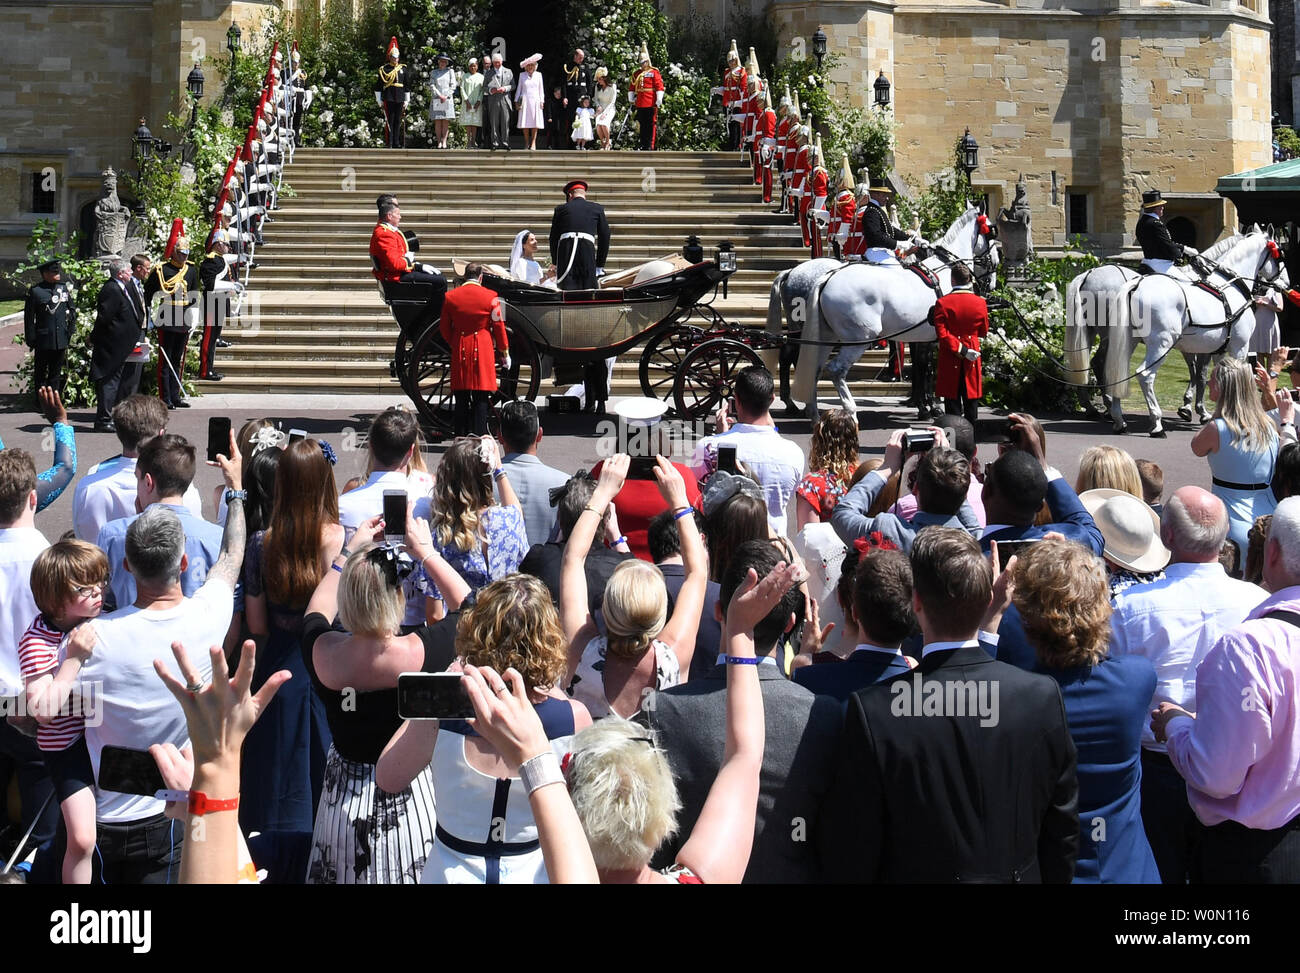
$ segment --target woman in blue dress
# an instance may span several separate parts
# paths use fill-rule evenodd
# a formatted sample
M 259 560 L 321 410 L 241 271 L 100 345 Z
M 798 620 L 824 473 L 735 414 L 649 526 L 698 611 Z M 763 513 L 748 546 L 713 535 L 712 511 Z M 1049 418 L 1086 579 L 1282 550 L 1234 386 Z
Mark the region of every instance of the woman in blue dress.
M 529 548 L 521 506 L 503 468 L 498 444 L 489 437 L 465 437 L 455 441 L 443 458 L 437 471 L 430 524 L 435 549 L 461 576 L 473 592 L 516 571 Z M 494 502 L 493 481 L 500 494 L 500 505 Z M 431 586 L 430 597 L 438 597 L 436 586 Z
M 1191 441 L 1193 454 L 1208 459 L 1212 475 L 1212 492 L 1224 502 L 1229 516 L 1229 540 L 1236 544 L 1238 552 L 1237 566 L 1244 565 L 1249 532 L 1257 517 L 1271 514 L 1277 503 L 1270 486 L 1279 448 L 1278 430 L 1262 406 L 1254 378 L 1246 362 L 1226 357 L 1216 367 L 1210 379 L 1209 392 L 1217 405 L 1213 421 L 1202 428 Z
M 242 765 L 240 819 L 243 830 L 311 832 L 322 786 L 326 757 L 332 740 L 322 700 L 313 692 L 300 647 L 306 606 L 343 540 L 332 468 L 316 440 L 307 439 L 292 444 L 282 453 L 276 478 L 270 526 L 252 537 L 244 565 L 245 612 L 248 631 L 259 643 L 253 690 L 282 668 L 294 675 L 280 690 L 245 739 Z
M 1017 606 L 1028 643 L 1035 649 L 1038 670 L 1058 682 L 1070 731 L 1077 753 L 1079 844 L 1074 883 L 1158 884 L 1161 880 L 1140 814 L 1141 762 L 1140 740 L 1156 686 L 1156 672 L 1149 660 L 1141 656 L 1109 657 L 1111 607 L 1106 570 L 1101 560 L 1079 544 L 1060 539 L 1047 539 L 1033 545 L 1012 564 L 1013 602 Z

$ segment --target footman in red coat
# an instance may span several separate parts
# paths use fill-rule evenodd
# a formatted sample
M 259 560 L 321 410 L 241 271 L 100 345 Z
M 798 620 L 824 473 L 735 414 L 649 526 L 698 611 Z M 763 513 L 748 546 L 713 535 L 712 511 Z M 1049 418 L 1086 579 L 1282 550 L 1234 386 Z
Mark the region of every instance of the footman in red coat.
M 932 321 L 937 333 L 939 346 L 936 386 L 936 394 L 943 399 L 947 414 L 964 415 L 973 425 L 978 415 L 978 402 L 982 395 L 982 362 L 980 343 L 989 330 L 988 308 L 985 299 L 972 291 L 972 273 L 963 263 L 955 264 L 952 272 L 953 292 L 938 299 L 931 313 Z
M 450 349 L 450 384 L 455 402 L 454 433 L 459 436 L 471 434 L 486 435 L 489 401 L 498 388 L 496 367 L 498 356 L 507 372 L 511 365 L 503 308 L 495 292 L 482 286 L 483 267 L 475 262 L 466 266 L 464 283 L 446 295 L 439 326 L 441 335 Z

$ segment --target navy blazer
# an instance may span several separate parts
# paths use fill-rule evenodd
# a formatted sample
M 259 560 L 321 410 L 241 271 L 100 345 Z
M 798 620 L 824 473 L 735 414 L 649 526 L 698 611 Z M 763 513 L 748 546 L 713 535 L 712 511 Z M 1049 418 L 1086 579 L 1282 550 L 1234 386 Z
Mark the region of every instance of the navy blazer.
M 1073 489 L 1062 476 L 1049 481 L 1045 500 L 1051 513 L 1053 523 L 1039 526 L 1005 527 L 992 532 L 985 532 L 980 539 L 981 548 L 986 554 L 991 550 L 990 540 L 1006 541 L 1042 538 L 1047 533 L 1056 532 L 1089 548 L 1094 554 L 1101 555 L 1104 548 L 1104 540 L 1099 529 Z
M 1146 657 L 1132 655 L 1105 659 L 1093 667 L 1040 671 L 1056 679 L 1060 687 L 1071 734 L 1077 752 L 1079 847 L 1074 883 L 1160 884 L 1160 875 L 1146 835 L 1140 811 L 1141 771 L 1140 744 L 1157 681 L 1155 669 Z
M 793 681 L 820 696 L 829 696 L 843 703 L 856 691 L 878 682 L 888 670 L 893 657 L 882 652 L 864 650 L 854 652 L 850 657 L 837 663 L 833 662 L 804 666 L 793 670 Z
M 1049 482 L 1046 499 L 1053 518 L 1053 523 L 1039 526 L 1011 527 L 985 534 L 981 539 L 981 549 L 989 553 L 991 540 L 1004 541 L 1040 538 L 1049 532 L 1056 532 L 1087 547 L 1099 557 L 1104 549 L 1104 540 L 1099 529 L 1071 486 L 1061 477 Z M 996 656 L 998 660 L 1028 671 L 1034 670 L 1037 666 L 1036 653 L 1027 641 L 1018 609 L 1013 603 L 1005 612 L 998 632 L 999 640 Z

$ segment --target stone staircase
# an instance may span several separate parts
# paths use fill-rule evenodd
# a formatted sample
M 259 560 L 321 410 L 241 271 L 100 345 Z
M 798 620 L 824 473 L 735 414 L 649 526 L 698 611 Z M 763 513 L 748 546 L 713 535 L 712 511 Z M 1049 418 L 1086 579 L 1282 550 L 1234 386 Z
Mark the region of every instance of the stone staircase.
M 226 393 L 402 393 L 388 370 L 399 331 L 370 272 L 368 241 L 376 219 L 375 198 L 382 192 L 396 193 L 402 208 L 404 228 L 419 233 L 421 258 L 451 275 L 452 257 L 506 265 L 515 233 L 532 228 L 545 256 L 551 215 L 569 178 L 590 179 L 589 198 L 605 207 L 613 233 L 606 269 L 609 273 L 680 250 L 689 234 L 699 235 L 707 255 L 721 240 L 730 240 L 738 251 L 739 268 L 716 304 L 728 320 L 759 328 L 765 324 L 770 285 L 777 272 L 807 258 L 795 226 L 763 202 L 749 170 L 731 153 L 523 151 L 300 149 L 285 173 L 293 196 L 282 196 L 255 257 L 248 314 L 226 330 L 236 347 L 220 351 L 216 366 L 226 377 L 221 383 L 199 383 L 203 391 Z M 885 363 L 885 352 L 870 352 L 851 374 L 855 395 L 896 396 L 902 387 L 869 381 Z M 635 351 L 618 361 L 613 395 L 640 395 Z

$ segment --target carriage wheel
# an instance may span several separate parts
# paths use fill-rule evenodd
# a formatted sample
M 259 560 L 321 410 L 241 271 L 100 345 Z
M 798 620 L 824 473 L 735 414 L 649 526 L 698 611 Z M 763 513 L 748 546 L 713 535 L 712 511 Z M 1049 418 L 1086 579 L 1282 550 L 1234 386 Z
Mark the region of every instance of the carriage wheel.
M 673 387 L 674 404 L 679 417 L 699 422 L 709 418 L 732 393 L 732 384 L 737 373 L 746 367 L 763 365 L 759 355 L 748 345 L 732 339 L 712 339 L 697 346 L 688 352 L 681 363 Z
M 647 343 L 641 356 L 638 369 L 641 388 L 645 397 L 666 400 L 674 387 L 676 378 L 682 363 L 689 351 L 699 343 L 701 332 L 696 328 L 680 325 L 663 331 Z
M 423 419 L 436 432 L 449 436 L 454 428 L 454 406 L 450 383 L 450 353 L 435 322 L 416 339 L 410 353 L 402 384 Z M 540 364 L 536 349 L 529 338 L 507 322 L 506 327 L 512 362 L 510 372 L 506 373 L 498 365 L 498 390 L 491 402 L 494 411 L 505 401 L 521 397 L 531 401 L 536 398 L 540 383 Z

